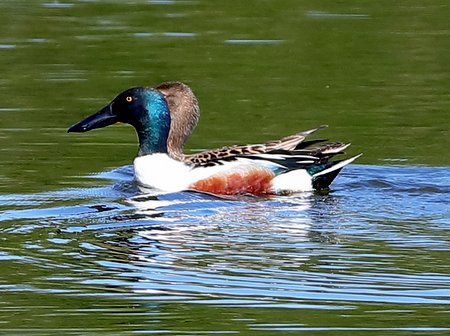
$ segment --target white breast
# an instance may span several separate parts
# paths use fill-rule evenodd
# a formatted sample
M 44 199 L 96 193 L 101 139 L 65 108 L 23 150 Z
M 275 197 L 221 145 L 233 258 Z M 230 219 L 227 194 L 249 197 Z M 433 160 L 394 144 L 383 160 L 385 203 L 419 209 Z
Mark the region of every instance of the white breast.
M 155 188 L 167 192 L 174 192 L 188 189 L 189 183 L 189 173 L 191 168 L 182 162 L 170 158 L 167 154 L 158 153 L 139 157 L 136 157 L 134 161 L 134 166 L 135 178 L 140 185 L 151 188 Z

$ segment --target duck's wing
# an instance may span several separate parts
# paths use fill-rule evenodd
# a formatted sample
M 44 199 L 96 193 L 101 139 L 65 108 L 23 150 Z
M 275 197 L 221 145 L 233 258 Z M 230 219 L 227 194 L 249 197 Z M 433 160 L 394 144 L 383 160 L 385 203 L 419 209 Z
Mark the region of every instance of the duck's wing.
M 222 161 L 228 161 L 250 156 L 255 159 L 260 154 L 270 153 L 270 157 L 275 158 L 275 155 L 286 155 L 290 157 L 297 156 L 315 157 L 315 159 L 324 161 L 334 155 L 342 153 L 349 145 L 341 143 L 329 143 L 311 147 L 310 146 L 327 140 L 314 140 L 304 142 L 305 138 L 309 135 L 320 129 L 327 127 L 326 124 L 318 127 L 287 136 L 281 139 L 267 142 L 262 144 L 242 145 L 244 146 L 235 145 L 184 156 L 183 161 L 188 164 L 195 166 L 210 166 L 218 164 Z

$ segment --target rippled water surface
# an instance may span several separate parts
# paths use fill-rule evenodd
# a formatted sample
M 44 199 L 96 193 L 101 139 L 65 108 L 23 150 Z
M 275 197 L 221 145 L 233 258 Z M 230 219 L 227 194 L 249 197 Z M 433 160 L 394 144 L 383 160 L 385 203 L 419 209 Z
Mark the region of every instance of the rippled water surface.
M 450 38 L 448 1 L 315 2 L 305 1 L 145 1 L 70 0 L 66 1 L 17 0 L 0 2 L 0 324 L 0 333 L 7 335 L 192 335 L 215 334 L 273 335 L 450 335 L 450 184 L 449 71 Z M 275 198 L 223 197 L 191 192 L 153 196 L 138 193 L 129 164 L 136 152 L 136 139 L 131 128 L 123 125 L 81 134 L 66 134 L 68 126 L 99 109 L 126 87 L 155 86 L 166 80 L 180 80 L 189 84 L 197 95 L 202 111 L 201 122 L 186 146 L 189 152 L 231 144 L 266 141 L 325 123 L 331 126 L 313 137 L 353 143 L 347 154 L 365 153 L 357 162 L 344 169 L 328 194 L 307 193 Z
M 74 334 L 103 331 L 182 334 L 229 333 L 268 334 L 274 332 L 322 331 L 361 334 L 369 331 L 389 334 L 419 332 L 450 333 L 448 322 L 450 291 L 449 185 L 447 168 L 389 167 L 354 165 L 343 173 L 333 192 L 327 195 L 310 194 L 262 199 L 247 197 L 225 199 L 193 192 L 154 196 L 139 195 L 133 186 L 130 168 L 126 167 L 96 177 L 112 179 L 111 184 L 96 188 L 75 188 L 29 195 L 19 194 L 1 196 L 0 203 L 7 210 L 2 213 L 2 309 L 0 315 L 5 330 L 19 334 L 31 328 L 37 334 L 61 330 Z

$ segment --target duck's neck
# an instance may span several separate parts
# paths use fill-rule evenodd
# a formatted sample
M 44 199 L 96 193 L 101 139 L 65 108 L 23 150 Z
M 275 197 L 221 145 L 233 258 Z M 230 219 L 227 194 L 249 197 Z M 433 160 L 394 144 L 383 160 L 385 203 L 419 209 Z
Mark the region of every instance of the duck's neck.
M 148 155 L 158 153 L 167 153 L 167 141 L 170 128 L 170 115 L 168 106 L 163 96 L 159 93 L 155 91 L 150 91 L 146 93 L 145 109 L 139 124 L 135 126 L 139 140 L 139 149 L 138 156 Z
M 139 147 L 138 156 L 143 156 L 158 153 L 167 153 L 167 144 L 162 142 L 161 137 L 157 136 L 151 131 L 142 130 L 144 131 L 138 131 Z

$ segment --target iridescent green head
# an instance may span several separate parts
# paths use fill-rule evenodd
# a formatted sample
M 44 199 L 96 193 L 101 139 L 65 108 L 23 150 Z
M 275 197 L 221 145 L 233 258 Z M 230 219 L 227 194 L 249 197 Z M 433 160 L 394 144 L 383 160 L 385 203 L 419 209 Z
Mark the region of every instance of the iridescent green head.
M 166 101 L 163 95 L 158 91 L 154 89 L 142 87 L 135 87 L 127 90 L 121 93 L 110 103 L 98 112 L 82 120 L 69 128 L 67 132 L 85 132 L 96 128 L 100 128 L 120 122 L 127 123 L 131 125 L 135 128 L 139 138 L 139 155 L 146 155 L 156 153 L 167 153 L 167 141 L 171 122 L 169 109 Z

